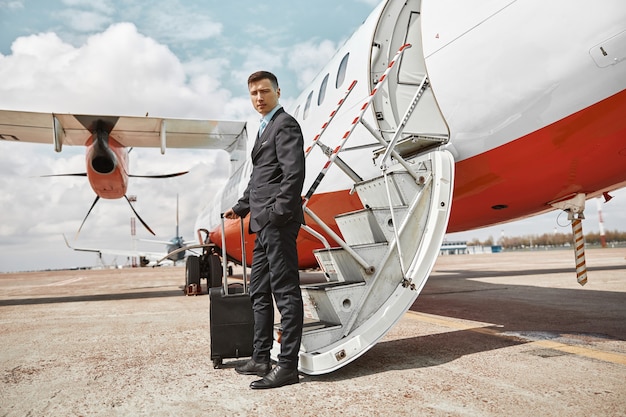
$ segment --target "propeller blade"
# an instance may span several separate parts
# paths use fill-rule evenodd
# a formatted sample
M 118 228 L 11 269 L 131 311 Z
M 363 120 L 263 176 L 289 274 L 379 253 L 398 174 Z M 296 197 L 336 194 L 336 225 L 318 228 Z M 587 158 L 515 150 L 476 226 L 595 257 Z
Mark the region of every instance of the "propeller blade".
M 87 175 L 87 173 L 71 173 L 67 174 L 56 174 L 42 175 L 39 177 L 52 177 L 69 176 L 77 176 L 86 177 Z
M 97 195 L 89 210 L 86 215 L 81 224 L 76 234 L 75 239 L 76 240 L 87 218 L 98 201 L 99 201 L 100 197 L 100 196 Z
M 155 235 L 155 234 L 149 226 L 144 221 L 138 214 L 134 208 L 130 201 L 126 195 L 123 195 L 130 206 L 133 212 L 138 219 L 142 224 L 151 234 Z
M 130 175 L 129 173 L 129 177 L 140 178 L 169 178 L 178 176 L 183 175 L 189 172 L 190 171 L 184 171 L 186 172 L 181 172 L 169 174 L 153 175 Z

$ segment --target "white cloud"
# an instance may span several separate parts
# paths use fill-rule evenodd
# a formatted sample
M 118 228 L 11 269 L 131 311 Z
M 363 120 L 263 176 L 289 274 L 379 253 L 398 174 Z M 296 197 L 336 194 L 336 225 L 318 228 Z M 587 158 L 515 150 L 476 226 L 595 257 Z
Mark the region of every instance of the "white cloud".
M 312 40 L 296 45 L 288 58 L 288 67 L 296 73 L 298 77 L 298 87 L 303 88 L 309 84 L 315 77 L 323 66 L 330 60 L 337 50 L 337 45 L 333 42 L 329 40 L 323 40 L 318 43 Z
M 24 0 L 20 1 L 16 0 L 17 1 L 0 1 L 0 8 L 6 8 L 10 10 L 16 10 L 23 9 L 24 7 Z
M 96 2 L 92 0 L 62 0 L 63 4 L 70 7 L 83 8 L 93 9 L 102 13 L 110 14 L 115 10 L 111 2 L 107 0 L 100 0 Z
M 270 71 L 275 73 L 280 80 L 279 70 L 284 67 L 283 56 L 286 51 L 282 48 L 277 47 L 271 48 L 263 47 L 259 45 L 249 48 L 246 54 L 245 59 L 241 67 L 233 72 L 233 74 L 237 79 L 241 79 L 244 85 L 249 75 L 253 72 L 261 69 Z
M 149 7 L 143 10 L 151 27 L 156 31 L 148 31 L 152 36 L 167 43 L 182 43 L 190 41 L 206 40 L 215 37 L 221 33 L 223 29 L 223 25 L 215 20 L 208 14 L 200 10 L 188 7 L 178 1 L 172 2 L 160 2 L 158 7 Z
M 75 47 L 62 41 L 55 33 L 49 33 L 18 38 L 12 45 L 12 55 L 0 57 L 0 76 L 4 81 L 0 86 L 0 107 L 7 109 L 26 109 L 40 111 L 142 115 L 148 112 L 152 115 L 166 115 L 172 117 L 224 117 L 222 104 L 230 98 L 230 93 L 221 87 L 217 78 L 196 70 L 191 74 L 187 73 L 187 67 L 165 46 L 139 33 L 134 25 L 129 23 L 119 23 L 111 26 L 103 32 L 90 36 L 82 46 Z M 213 66 L 228 64 L 223 60 Z
M 139 33 L 132 23 L 119 23 L 88 37 L 82 44 L 75 46 L 65 42 L 55 33 L 45 33 L 18 38 L 13 42 L 11 54 L 0 58 L 0 108 L 31 111 L 103 114 L 142 115 L 148 112 L 153 116 L 230 119 L 241 119 L 253 111 L 248 100 L 231 100 L 231 93 L 219 85 L 220 70 L 229 66 L 226 58 L 208 59 L 184 64 L 165 46 Z M 47 246 L 53 245 L 56 251 L 62 244 L 64 256 L 39 261 L 47 266 L 73 266 L 94 263 L 94 257 L 77 254 L 64 247 L 61 235 L 65 234 L 72 239 L 95 196 L 86 179 L 61 177 L 37 178 L 39 175 L 84 172 L 84 148 L 65 147 L 61 154 L 55 154 L 50 145 L 0 143 L 0 178 L 2 213 L 0 224 L 0 242 L 12 248 L 0 255 L 0 264 L 9 264 L 18 269 L 27 269 L 28 251 L 15 251 L 21 241 L 37 242 L 30 250 L 46 254 L 55 252 Z M 194 238 L 193 227 L 198 208 L 205 205 L 213 190 L 222 185 L 229 169 L 227 159 L 209 151 L 201 152 L 168 151 L 164 157 L 157 150 L 135 149 L 131 154 L 131 173 L 147 174 L 176 172 L 191 169 L 190 173 L 181 177 L 163 180 L 130 179 L 128 194 L 138 194 L 137 211 L 162 239 L 169 239 L 174 234 L 176 194 L 180 194 L 181 230 L 190 240 Z M 98 247 L 130 247 L 128 223 L 132 213 L 125 200 L 105 200 L 101 199 L 85 223 L 77 245 L 90 240 Z M 137 236 L 151 237 L 138 223 Z M 148 248 L 159 252 L 162 247 Z
M 110 16 L 103 14 L 99 11 L 91 11 L 71 9 L 66 9 L 58 12 L 58 16 L 62 19 L 69 29 L 83 33 L 91 33 L 95 31 L 103 29 L 113 21 Z
M 283 106 L 298 94 L 296 84 L 300 85 L 322 67 L 318 55 L 326 54 L 326 43 L 312 40 L 302 46 L 312 49 L 306 53 L 293 43 L 329 28 L 316 25 L 306 31 L 302 22 L 312 18 L 293 9 L 277 11 L 264 4 L 246 2 L 233 5 L 214 2 L 183 2 L 178 0 L 120 1 L 62 0 L 62 4 L 48 4 L 46 9 L 22 2 L 0 2 L 7 14 L 9 5 L 14 8 L 15 25 L 6 28 L 7 41 L 13 40 L 11 52 L 0 57 L 0 108 L 31 111 L 132 115 L 225 119 L 249 121 L 252 132 L 259 123 L 248 97 L 245 82 L 250 73 L 262 68 L 277 72 L 283 88 Z M 38 178 L 42 174 L 84 171 L 84 148 L 66 146 L 60 154 L 54 153 L 51 145 L 15 144 L 0 141 L 0 244 L 0 270 L 95 265 L 96 255 L 73 252 L 65 247 L 61 233 L 72 239 L 95 196 L 86 179 L 62 177 Z M 186 176 L 164 180 L 130 179 L 128 194 L 138 195 L 137 211 L 163 240 L 173 236 L 176 194 L 180 196 L 181 233 L 188 239 L 195 239 L 194 223 L 196 215 L 223 183 L 229 167 L 227 159 L 212 152 L 168 150 L 163 157 L 157 150 L 134 149 L 131 154 L 131 174 L 165 173 L 190 169 Z M 103 247 L 130 247 L 129 228 L 130 208 L 123 200 L 100 200 L 85 224 L 77 245 Z M 258 21 L 258 5 L 277 19 Z M 350 14 L 339 19 L 360 22 L 367 10 L 360 15 Z M 151 237 L 139 225 L 136 233 L 140 237 Z M 287 57 L 297 51 L 298 61 Z M 157 244 L 148 249 L 163 250 Z M 288 23 L 279 21 L 289 15 Z

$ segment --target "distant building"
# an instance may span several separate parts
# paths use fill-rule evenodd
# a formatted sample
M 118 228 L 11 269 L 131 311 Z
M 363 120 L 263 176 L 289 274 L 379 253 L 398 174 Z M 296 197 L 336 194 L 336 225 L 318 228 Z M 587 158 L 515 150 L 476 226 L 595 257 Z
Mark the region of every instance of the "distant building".
M 466 241 L 448 242 L 447 241 L 442 243 L 440 250 L 440 255 L 447 255 L 464 254 L 468 253 L 467 243 Z

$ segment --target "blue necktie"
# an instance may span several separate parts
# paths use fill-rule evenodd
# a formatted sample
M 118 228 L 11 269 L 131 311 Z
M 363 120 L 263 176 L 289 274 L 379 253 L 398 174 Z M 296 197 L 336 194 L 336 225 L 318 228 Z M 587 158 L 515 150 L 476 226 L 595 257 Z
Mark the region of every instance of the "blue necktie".
M 259 138 L 261 136 L 267 124 L 267 122 L 264 117 L 260 122 L 259 133 Z

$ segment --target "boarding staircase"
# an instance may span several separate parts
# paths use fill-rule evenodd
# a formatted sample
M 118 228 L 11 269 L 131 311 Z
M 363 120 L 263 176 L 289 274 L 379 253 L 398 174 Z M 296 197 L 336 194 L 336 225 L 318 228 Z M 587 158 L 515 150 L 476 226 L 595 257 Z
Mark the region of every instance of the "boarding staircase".
M 414 149 L 409 160 L 396 151 L 398 142 L 407 139 L 402 130 L 429 84 L 425 75 L 406 113 L 390 139 L 363 121 L 363 115 L 378 91 L 374 90 L 338 146 L 331 150 L 321 142 L 320 137 L 344 101 L 344 97 L 305 153 L 309 154 L 313 146 L 320 146 L 328 156 L 328 161 L 305 196 L 304 210 L 337 245 L 332 245 L 319 233 L 307 225 L 303 228 L 321 240 L 325 247 L 314 254 L 326 278 L 325 282 L 301 286 L 304 301 L 305 321 L 300 357 L 300 372 L 313 375 L 328 373 L 351 362 L 363 354 L 382 338 L 411 306 L 426 282 L 438 254 L 447 224 L 451 199 L 454 162 L 448 151 L 434 150 L 415 154 Z M 336 216 L 335 221 L 341 233 L 340 237 L 307 206 L 308 201 L 332 164 L 337 164 L 354 182 L 354 190 L 360 199 L 364 209 Z M 381 176 L 363 180 L 339 156 L 344 144 L 358 123 L 364 125 L 382 145 L 376 153 L 381 171 Z M 394 64 L 408 45 L 404 45 L 377 83 L 377 89 L 381 88 Z M 272 355 L 275 359 L 280 351 L 279 343 L 281 330 L 277 324 Z M 345 95 L 349 95 L 355 83 L 352 84 Z

